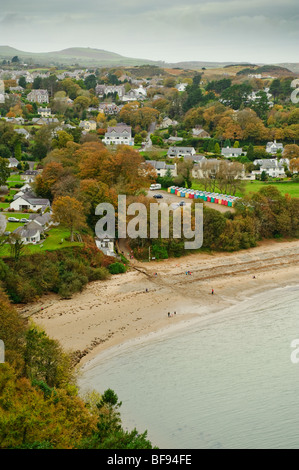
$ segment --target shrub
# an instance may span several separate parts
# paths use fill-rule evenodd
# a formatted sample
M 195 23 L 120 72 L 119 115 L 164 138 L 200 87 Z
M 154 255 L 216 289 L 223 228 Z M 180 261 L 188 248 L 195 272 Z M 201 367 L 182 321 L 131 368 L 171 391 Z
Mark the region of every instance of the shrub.
M 126 272 L 126 267 L 121 263 L 116 262 L 116 263 L 111 264 L 108 268 L 110 274 L 118 274 Z

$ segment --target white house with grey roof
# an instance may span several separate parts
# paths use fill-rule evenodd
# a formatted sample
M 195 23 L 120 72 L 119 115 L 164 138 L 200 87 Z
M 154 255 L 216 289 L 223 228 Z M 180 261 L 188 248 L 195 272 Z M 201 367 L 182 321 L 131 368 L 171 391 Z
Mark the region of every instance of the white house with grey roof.
M 192 147 L 170 147 L 168 150 L 167 154 L 168 158 L 174 158 L 178 157 L 178 158 L 182 157 L 191 156 L 195 155 L 195 149 Z
M 252 174 L 257 175 L 261 175 L 263 171 L 264 172 L 269 176 L 275 178 L 280 177 L 284 177 L 286 176 L 285 172 L 284 163 L 276 159 L 262 159 L 258 160 L 255 160 L 253 163 L 260 166 L 260 170 L 253 170 Z
M 154 161 L 153 160 L 145 162 L 152 166 L 156 171 L 158 176 L 161 177 L 165 177 L 168 171 L 169 171 L 172 177 L 176 177 L 177 175 L 177 168 L 176 164 L 166 164 L 165 162 L 159 161 Z
M 13 233 L 17 235 L 21 241 L 25 244 L 29 244 L 31 243 L 35 244 L 41 241 L 41 233 L 43 232 L 43 228 L 39 225 L 33 221 L 27 224 L 26 224 L 22 227 L 23 226 L 18 227 Z
M 19 211 L 21 212 L 25 210 L 31 210 L 36 212 L 39 210 L 43 210 L 47 208 L 45 207 L 50 207 L 50 202 L 48 199 L 35 197 L 31 193 L 27 194 L 26 193 L 12 201 L 10 204 L 10 209 L 14 209 L 14 211 Z
M 118 124 L 117 126 L 113 127 L 108 127 L 104 137 L 103 142 L 107 145 L 124 145 L 133 146 L 134 144 L 134 139 L 132 138 L 132 134 L 131 127 L 126 125 L 127 124 Z
M 277 143 L 275 139 L 274 142 L 268 142 L 266 148 L 266 152 L 270 154 L 277 154 L 278 151 L 282 151 L 281 152 L 285 149 L 284 148 L 282 143 Z
M 244 150 L 241 148 L 237 148 L 227 147 L 221 149 L 221 155 L 222 155 L 227 158 L 236 158 L 242 155 L 244 155 L 247 153 L 242 151 Z

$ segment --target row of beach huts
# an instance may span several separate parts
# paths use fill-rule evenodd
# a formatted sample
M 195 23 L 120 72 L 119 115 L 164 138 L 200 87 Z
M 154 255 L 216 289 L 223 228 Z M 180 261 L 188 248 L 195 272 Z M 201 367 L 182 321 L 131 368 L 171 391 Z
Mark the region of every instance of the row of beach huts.
M 230 207 L 234 207 L 235 203 L 239 198 L 235 196 L 225 195 L 223 194 L 213 193 L 206 191 L 195 190 L 183 188 L 173 186 L 168 188 L 168 193 L 173 194 L 179 197 L 187 198 L 192 199 L 201 199 L 204 201 L 224 205 Z

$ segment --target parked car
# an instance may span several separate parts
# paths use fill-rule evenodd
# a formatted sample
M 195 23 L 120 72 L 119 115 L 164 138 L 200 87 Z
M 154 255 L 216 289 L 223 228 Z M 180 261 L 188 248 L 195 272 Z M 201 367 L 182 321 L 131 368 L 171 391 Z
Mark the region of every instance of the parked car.
M 28 221 L 28 219 L 26 218 L 21 218 L 20 221 L 22 223 L 27 223 Z
M 20 220 L 14 217 L 9 217 L 8 220 L 8 222 L 19 222 Z
M 160 194 L 156 194 L 152 196 L 157 199 L 162 199 L 163 197 L 164 196 Z
M 182 201 L 179 203 L 179 206 L 183 206 L 186 205 L 186 202 Z

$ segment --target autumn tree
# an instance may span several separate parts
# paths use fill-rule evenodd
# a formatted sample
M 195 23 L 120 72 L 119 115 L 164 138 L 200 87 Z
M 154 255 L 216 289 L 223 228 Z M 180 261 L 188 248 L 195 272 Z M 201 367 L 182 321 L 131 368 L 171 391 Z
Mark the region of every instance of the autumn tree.
M 295 144 L 289 144 L 291 145 L 287 145 L 284 147 L 283 156 L 285 158 L 291 159 L 295 159 L 299 158 L 299 146 Z
M 290 160 L 290 171 L 294 173 L 295 172 L 299 172 L 299 158 L 294 158 Z
M 54 200 L 53 207 L 53 220 L 59 223 L 70 230 L 70 238 L 72 243 L 74 240 L 74 231 L 84 228 L 86 225 L 86 218 L 84 212 L 84 208 L 81 202 L 80 202 L 74 198 L 67 196 L 59 197 Z

